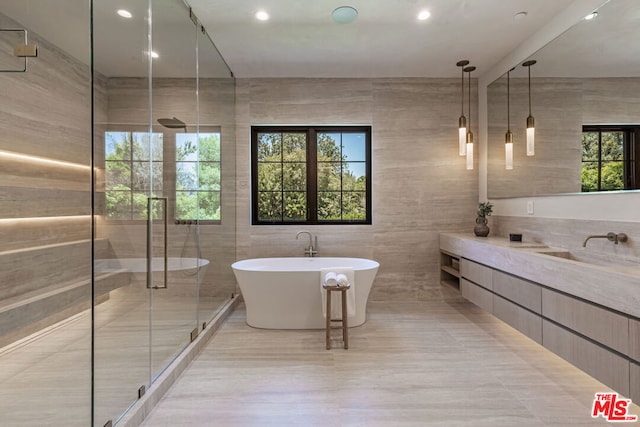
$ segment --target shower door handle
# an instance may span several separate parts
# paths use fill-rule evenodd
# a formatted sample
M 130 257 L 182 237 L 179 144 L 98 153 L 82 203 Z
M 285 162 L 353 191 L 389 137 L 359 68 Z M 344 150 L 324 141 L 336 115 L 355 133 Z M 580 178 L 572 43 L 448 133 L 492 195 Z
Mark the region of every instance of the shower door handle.
M 147 288 L 152 289 L 167 289 L 168 285 L 167 277 L 168 265 L 168 214 L 167 210 L 168 204 L 168 197 L 148 197 L 147 200 Z M 163 201 L 164 233 L 163 251 L 164 265 L 164 269 L 163 286 L 153 286 L 153 267 L 152 222 L 152 215 L 153 201 L 157 200 Z

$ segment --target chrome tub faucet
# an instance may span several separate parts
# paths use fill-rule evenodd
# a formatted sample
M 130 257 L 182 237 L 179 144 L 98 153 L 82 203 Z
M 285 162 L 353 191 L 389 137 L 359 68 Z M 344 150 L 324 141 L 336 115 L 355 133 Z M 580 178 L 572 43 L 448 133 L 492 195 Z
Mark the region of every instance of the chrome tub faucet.
M 305 249 L 304 253 L 306 257 L 307 256 L 312 257 L 318 253 L 319 252 L 313 248 L 317 248 L 317 236 L 314 237 L 309 231 L 299 231 L 296 236 L 296 240 L 298 239 L 301 234 L 307 234 L 309 239 L 309 246 Z

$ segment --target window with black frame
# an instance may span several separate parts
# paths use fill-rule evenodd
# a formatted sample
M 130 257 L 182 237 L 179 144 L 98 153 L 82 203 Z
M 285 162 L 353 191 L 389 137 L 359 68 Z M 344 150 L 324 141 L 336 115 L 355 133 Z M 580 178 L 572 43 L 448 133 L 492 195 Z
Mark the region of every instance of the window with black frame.
M 253 126 L 252 131 L 252 224 L 371 224 L 371 126 L 307 126 L 303 127 Z
M 640 125 L 613 126 L 609 125 L 590 125 L 583 126 L 582 139 L 582 162 L 581 179 L 583 192 L 610 191 L 635 189 L 639 188 L 640 183 L 638 178 L 640 164 L 637 159 L 638 147 L 640 140 Z

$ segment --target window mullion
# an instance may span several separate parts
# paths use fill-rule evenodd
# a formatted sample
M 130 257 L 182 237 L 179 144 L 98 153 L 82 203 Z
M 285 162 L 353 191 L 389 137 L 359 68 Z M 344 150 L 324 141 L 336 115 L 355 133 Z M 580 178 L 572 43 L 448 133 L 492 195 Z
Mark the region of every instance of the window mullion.
M 312 128 L 308 130 L 307 135 L 307 221 L 312 224 L 318 224 L 317 207 L 318 192 L 317 189 L 317 161 L 318 157 L 317 148 L 317 130 Z

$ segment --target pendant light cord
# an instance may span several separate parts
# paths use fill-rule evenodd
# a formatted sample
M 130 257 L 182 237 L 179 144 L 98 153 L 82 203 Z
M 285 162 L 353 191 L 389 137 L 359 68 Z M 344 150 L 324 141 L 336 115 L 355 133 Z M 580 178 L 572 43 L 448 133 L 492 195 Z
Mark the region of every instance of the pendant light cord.
M 461 69 L 461 116 L 464 116 L 464 66 L 462 66 Z
M 510 73 L 510 69 L 507 74 L 507 116 L 508 128 L 508 132 L 510 132 Z
M 471 72 L 474 70 L 472 70 L 467 73 L 469 73 L 468 80 L 468 94 L 469 112 L 468 110 L 469 119 L 468 124 L 469 122 L 468 128 L 470 132 L 471 128 L 471 81 Z
M 531 66 L 528 66 L 528 82 L 529 100 L 529 116 L 531 116 L 531 76 L 530 78 L 531 72 Z

